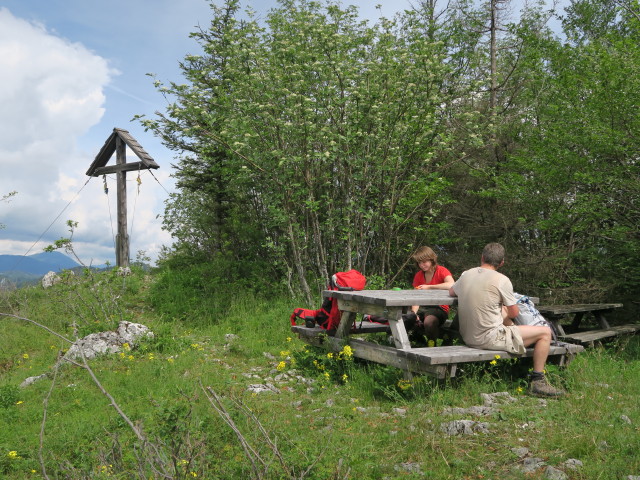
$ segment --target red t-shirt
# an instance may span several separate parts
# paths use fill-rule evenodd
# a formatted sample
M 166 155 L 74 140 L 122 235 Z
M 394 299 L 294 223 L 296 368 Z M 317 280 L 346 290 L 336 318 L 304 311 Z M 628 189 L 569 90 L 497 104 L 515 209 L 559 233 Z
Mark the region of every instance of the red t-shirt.
M 451 272 L 447 268 L 440 265 L 436 265 L 436 269 L 430 282 L 425 282 L 425 272 L 419 270 L 415 275 L 413 281 L 413 285 L 415 289 L 420 285 L 426 284 L 429 285 L 435 285 L 439 284 L 444 283 L 446 276 L 452 276 Z M 441 305 L 440 307 L 448 313 L 449 311 L 449 305 Z

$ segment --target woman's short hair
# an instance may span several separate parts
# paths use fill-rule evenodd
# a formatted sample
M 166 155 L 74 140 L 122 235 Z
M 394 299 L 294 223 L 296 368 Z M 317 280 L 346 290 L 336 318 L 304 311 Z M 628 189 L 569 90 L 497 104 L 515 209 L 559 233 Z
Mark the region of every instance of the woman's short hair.
M 418 264 L 429 260 L 432 262 L 433 266 L 437 266 L 437 255 L 430 247 L 426 246 L 420 246 L 412 255 L 412 259 Z

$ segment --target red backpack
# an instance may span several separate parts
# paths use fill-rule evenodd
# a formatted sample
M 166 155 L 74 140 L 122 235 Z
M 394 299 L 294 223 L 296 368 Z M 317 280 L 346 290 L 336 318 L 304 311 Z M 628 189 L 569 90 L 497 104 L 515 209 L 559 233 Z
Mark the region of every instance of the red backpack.
M 312 328 L 317 325 L 326 330 L 335 330 L 340 322 L 342 312 L 338 308 L 338 302 L 332 298 L 325 298 L 320 309 L 314 310 L 300 308 L 296 308 L 293 312 L 290 318 L 291 325 L 296 325 L 296 320 L 299 319 L 303 320 L 308 328 Z M 329 290 L 340 290 L 345 291 L 364 290 L 366 283 L 366 278 L 358 271 L 353 269 L 346 272 L 338 272 L 333 275 L 327 288 Z

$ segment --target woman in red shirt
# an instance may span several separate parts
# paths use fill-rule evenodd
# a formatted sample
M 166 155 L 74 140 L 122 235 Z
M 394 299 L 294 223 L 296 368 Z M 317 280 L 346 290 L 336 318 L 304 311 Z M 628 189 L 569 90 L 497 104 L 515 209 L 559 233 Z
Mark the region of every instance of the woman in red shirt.
M 433 289 L 448 290 L 454 283 L 454 279 L 450 271 L 437 263 L 437 255 L 429 246 L 422 246 L 415 251 L 411 258 L 416 262 L 419 270 L 415 275 L 413 281 L 414 288 L 419 289 Z M 416 322 L 416 328 L 424 330 L 424 335 L 429 339 L 434 341 L 438 338 L 439 328 L 448 318 L 449 308 L 448 304 L 439 306 L 427 306 L 420 308 L 420 306 L 413 306 L 412 311 L 417 314 L 418 318 Z

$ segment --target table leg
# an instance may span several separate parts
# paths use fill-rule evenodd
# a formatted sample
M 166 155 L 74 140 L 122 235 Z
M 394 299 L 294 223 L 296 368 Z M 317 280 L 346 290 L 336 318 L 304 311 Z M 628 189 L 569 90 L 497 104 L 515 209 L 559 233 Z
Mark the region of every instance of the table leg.
M 564 336 L 566 335 L 564 330 L 560 322 L 560 317 L 553 316 L 549 316 L 549 322 L 553 324 L 555 328 L 558 335 L 560 336 Z
M 577 312 L 575 315 L 571 325 L 574 330 L 576 330 L 578 329 L 582 319 L 584 316 L 584 312 Z
M 340 322 L 336 330 L 335 337 L 338 338 L 344 338 L 348 335 L 355 320 L 356 312 L 344 311 L 342 313 Z
M 594 316 L 599 323 L 602 329 L 608 329 L 611 327 L 610 326 L 604 315 L 604 311 L 595 311 L 593 312 Z
M 388 319 L 396 348 L 406 350 L 411 348 L 409 338 L 402 317 L 402 308 L 394 308 L 386 312 L 386 316 Z

